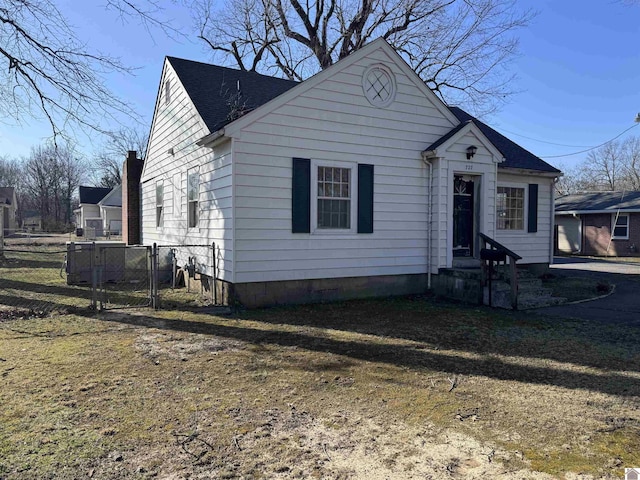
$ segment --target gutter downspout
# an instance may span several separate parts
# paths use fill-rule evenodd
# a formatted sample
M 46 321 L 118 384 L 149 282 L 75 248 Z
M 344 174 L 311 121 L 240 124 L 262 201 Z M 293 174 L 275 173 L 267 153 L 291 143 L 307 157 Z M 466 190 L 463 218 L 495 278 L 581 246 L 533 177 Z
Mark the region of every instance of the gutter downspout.
M 428 167 L 428 190 L 427 221 L 428 230 L 427 233 L 427 241 L 428 245 L 427 250 L 427 287 L 430 291 L 432 283 L 431 261 L 432 257 L 432 221 L 433 181 L 433 165 L 431 161 L 427 159 L 428 152 L 424 151 L 422 153 L 422 160 Z

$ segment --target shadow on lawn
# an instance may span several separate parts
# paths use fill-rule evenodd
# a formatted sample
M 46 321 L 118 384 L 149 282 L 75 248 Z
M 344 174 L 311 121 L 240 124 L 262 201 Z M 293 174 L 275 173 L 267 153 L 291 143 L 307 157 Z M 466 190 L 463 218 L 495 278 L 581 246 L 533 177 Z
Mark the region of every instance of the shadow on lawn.
M 498 379 L 557 386 L 572 389 L 580 389 L 598 391 L 608 394 L 632 397 L 640 394 L 640 379 L 613 373 L 603 375 L 572 371 L 552 367 L 528 366 L 507 362 L 489 355 L 481 355 L 475 358 L 463 357 L 450 352 L 440 352 L 436 349 L 418 345 L 384 344 L 384 338 L 377 338 L 374 342 L 341 340 L 300 332 L 267 331 L 244 326 L 229 325 L 187 320 L 167 320 L 151 316 L 125 315 L 106 315 L 103 320 L 175 331 L 217 336 L 234 339 L 255 344 L 285 346 L 340 355 L 364 361 L 383 362 L 399 366 L 445 372 L 454 375 L 479 375 Z M 453 349 L 464 353 L 468 351 L 463 345 Z
M 37 249 L 29 248 L 5 248 L 0 259 L 0 268 L 15 269 L 25 269 L 25 275 L 29 270 L 38 269 L 60 269 L 64 261 L 66 251 L 61 246 L 54 249 L 48 248 Z
M 91 285 L 73 286 L 67 285 L 64 279 L 60 279 L 59 285 L 53 285 L 45 283 L 40 283 L 30 282 L 0 278 L 0 292 L 4 289 L 16 290 L 31 293 L 36 293 L 47 294 L 66 297 L 70 297 L 84 299 L 91 299 Z M 17 294 L 16 299 L 20 298 Z M 47 277 L 45 281 L 50 280 Z
M 315 327 L 423 342 L 438 348 L 460 350 L 481 354 L 494 354 L 545 359 L 598 368 L 640 371 L 640 330 L 622 326 L 556 318 L 543 317 L 527 312 L 511 312 L 483 307 L 441 302 L 420 296 L 316 305 L 306 305 L 258 310 L 243 314 L 243 318 L 275 324 Z

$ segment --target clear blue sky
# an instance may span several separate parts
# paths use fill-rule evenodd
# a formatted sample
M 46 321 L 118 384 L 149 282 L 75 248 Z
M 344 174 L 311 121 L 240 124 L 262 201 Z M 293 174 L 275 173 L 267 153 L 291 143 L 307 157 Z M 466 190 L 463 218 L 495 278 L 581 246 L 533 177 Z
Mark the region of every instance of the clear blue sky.
M 585 158 L 587 153 L 554 159 L 547 157 L 575 152 L 607 141 L 633 125 L 635 116 L 640 110 L 640 2 L 633 5 L 618 0 L 519 0 L 518 5 L 523 8 L 534 8 L 539 14 L 529 28 L 520 31 L 520 55 L 512 65 L 512 71 L 520 77 L 515 87 L 519 91 L 501 111 L 485 120 L 489 124 L 537 155 L 562 168 L 569 168 Z M 79 30 L 80 37 L 92 47 L 120 58 L 125 63 L 138 68 L 133 76 L 111 76 L 109 84 L 143 116 L 146 130 L 152 114 L 163 58 L 168 55 L 209 62 L 210 56 L 200 43 L 185 38 L 179 42 L 166 38 L 161 32 L 152 32 L 153 38 L 136 22 L 125 23 L 113 12 L 105 12 L 100 1 L 57 0 L 60 9 Z M 46 124 L 31 121 L 20 128 L 10 128 L 0 123 L 0 155 L 18 156 L 27 155 L 31 147 L 50 135 Z M 190 31 L 190 12 L 174 10 L 169 13 L 174 27 Z M 79 140 L 84 151 L 91 152 L 91 139 L 83 138 Z M 640 134 L 640 125 L 621 137 Z

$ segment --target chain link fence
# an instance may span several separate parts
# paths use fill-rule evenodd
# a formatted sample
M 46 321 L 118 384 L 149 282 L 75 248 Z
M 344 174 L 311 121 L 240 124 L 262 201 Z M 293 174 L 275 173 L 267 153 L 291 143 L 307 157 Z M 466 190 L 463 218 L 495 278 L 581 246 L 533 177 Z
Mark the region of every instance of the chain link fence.
M 208 305 L 215 305 L 219 303 L 214 279 L 218 277 L 216 263 L 216 247 L 214 243 L 210 245 L 167 245 L 157 246 L 157 267 L 153 270 L 157 273 L 156 284 L 158 288 L 154 295 L 160 308 L 194 307 Z
M 66 245 L 12 245 L 0 250 L 0 316 L 21 316 L 44 315 L 54 312 L 67 312 L 79 309 L 106 309 L 139 307 L 172 308 L 188 308 L 219 304 L 214 280 L 217 276 L 215 245 L 130 246 L 119 242 L 67 242 Z
M 122 244 L 97 249 L 98 263 L 97 281 L 99 309 L 111 308 L 144 307 L 152 305 L 152 247 L 146 246 L 130 246 Z
M 85 286 L 68 284 L 65 269 L 66 250 L 64 245 L 41 246 L 37 245 L 16 245 L 0 248 L 0 318 L 8 316 L 40 316 L 56 312 L 68 312 L 80 308 L 90 307 L 92 303 L 92 291 Z

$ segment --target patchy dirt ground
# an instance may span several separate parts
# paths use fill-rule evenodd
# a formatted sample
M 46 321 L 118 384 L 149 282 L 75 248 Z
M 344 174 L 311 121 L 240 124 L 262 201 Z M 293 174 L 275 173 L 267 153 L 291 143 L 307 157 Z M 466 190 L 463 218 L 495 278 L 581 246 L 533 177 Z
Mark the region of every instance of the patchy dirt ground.
M 83 478 L 111 479 L 308 478 L 335 479 L 548 479 L 620 479 L 626 467 L 640 465 L 640 332 L 621 331 L 614 326 L 598 326 L 462 307 L 421 298 L 378 300 L 255 311 L 224 317 L 187 312 L 110 312 L 99 317 L 66 316 L 8 320 L 0 323 L 0 373 L 3 383 L 0 395 L 0 479 Z

